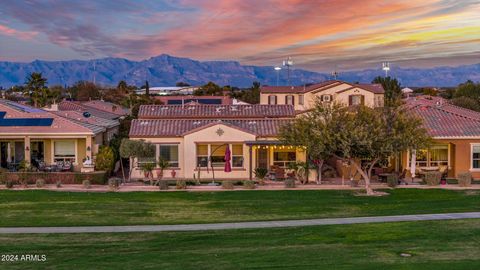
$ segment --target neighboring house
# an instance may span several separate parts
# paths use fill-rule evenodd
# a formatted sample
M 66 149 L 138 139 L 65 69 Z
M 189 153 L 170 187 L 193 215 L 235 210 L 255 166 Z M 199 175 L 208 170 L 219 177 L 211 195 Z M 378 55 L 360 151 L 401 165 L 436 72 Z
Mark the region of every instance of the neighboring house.
M 74 121 L 51 112 L 6 100 L 0 98 L 0 167 L 7 168 L 18 165 L 23 160 L 35 165 L 41 162 L 50 165 L 60 161 L 64 162 L 68 161 L 72 164 L 75 170 L 79 171 L 84 167 L 83 161 L 94 159 L 97 150 L 96 143 L 103 141 L 97 137 L 102 137 L 105 129 L 96 125 L 92 125 L 78 121 Z
M 445 99 L 438 97 L 421 96 L 418 97 L 406 99 L 406 110 L 410 113 L 419 117 L 423 120 L 424 126 L 427 130 L 434 140 L 434 144 L 428 149 L 420 149 L 416 151 L 416 167 L 430 167 L 447 166 L 449 176 L 454 177 L 463 172 L 471 172 L 474 178 L 480 178 L 480 113 L 450 104 Z M 402 160 L 403 168 L 410 170 L 411 159 L 411 153 L 404 153 Z
M 384 88 L 379 84 L 353 84 L 336 80 L 332 80 L 306 86 L 262 86 L 260 90 L 260 104 L 266 104 L 273 105 L 282 104 L 293 105 L 297 111 L 304 111 L 313 107 L 315 102 L 318 98 L 324 102 L 337 102 L 346 105 L 365 105 L 371 107 L 383 107 L 384 101 Z
M 271 164 L 285 169 L 289 163 L 297 161 L 305 161 L 305 149 L 281 145 L 278 140 L 279 129 L 286 123 L 294 118 L 296 114 L 293 105 L 190 105 L 144 105 L 140 107 L 138 119 L 132 121 L 130 133 L 130 139 L 141 139 L 154 143 L 156 147 L 156 156 L 149 159 L 142 159 L 134 162 L 137 169 L 133 171 L 133 178 L 139 178 L 143 176 L 138 168 L 141 163 L 155 161 L 160 157 L 169 161 L 171 166 L 170 170 L 175 170 L 177 178 L 189 178 L 212 179 L 214 175 L 218 179 L 250 179 L 255 176 L 253 172 L 256 167 L 270 168 Z M 227 147 L 231 152 L 230 164 L 232 172 L 224 172 L 225 163 L 224 159 Z
M 83 102 L 71 101 L 64 100 L 57 104 L 52 104 L 49 108 L 45 108 L 45 110 L 52 111 L 70 111 L 87 112 L 95 116 L 107 119 L 116 120 L 121 119 L 128 115 L 129 115 L 129 110 L 119 105 L 99 100 Z
M 102 136 L 97 136 L 96 145 L 107 145 L 114 136 L 116 134 L 118 134 L 120 124 L 118 120 L 114 120 L 103 118 L 83 112 L 75 111 L 53 111 L 52 113 L 69 119 L 79 124 L 86 125 L 101 131 Z

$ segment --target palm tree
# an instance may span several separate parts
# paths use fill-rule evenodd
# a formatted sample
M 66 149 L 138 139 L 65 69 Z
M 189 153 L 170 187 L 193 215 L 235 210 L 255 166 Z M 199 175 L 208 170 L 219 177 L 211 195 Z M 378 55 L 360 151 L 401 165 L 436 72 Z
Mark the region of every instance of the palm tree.
M 31 99 L 35 107 L 38 107 L 45 103 L 48 98 L 48 88 L 46 87 L 47 81 L 47 79 L 42 77 L 42 73 L 33 72 L 26 78 L 24 94 L 27 94 Z

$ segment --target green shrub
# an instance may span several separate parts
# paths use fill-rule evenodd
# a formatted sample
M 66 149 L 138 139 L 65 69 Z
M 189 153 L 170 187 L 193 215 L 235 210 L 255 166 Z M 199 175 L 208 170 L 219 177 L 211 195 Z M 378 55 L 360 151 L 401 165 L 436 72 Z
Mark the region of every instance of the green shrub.
M 5 185 L 7 189 L 10 189 L 14 187 L 14 181 L 10 180 L 6 180 Z
M 107 146 L 101 146 L 96 156 L 95 162 L 95 166 L 96 170 L 100 170 L 105 171 L 109 173 L 113 170 L 115 163 L 115 156 L 114 152 L 112 148 Z
M 223 189 L 232 190 L 234 189 L 234 182 L 232 181 L 228 181 L 224 180 L 223 182 L 222 180 L 222 187 Z
M 287 178 L 286 180 L 285 178 L 284 184 L 285 188 L 295 188 L 295 180 L 291 178 Z
M 261 167 L 257 167 L 254 172 L 256 178 L 260 180 L 263 180 L 265 178 L 268 173 L 268 169 Z
M 392 188 L 396 187 L 398 184 L 398 179 L 397 175 L 393 174 L 391 174 L 387 176 L 387 185 Z
M 255 189 L 255 182 L 251 180 L 245 180 L 243 183 L 244 188 L 247 189 Z
M 433 171 L 431 172 L 425 172 L 425 175 L 424 180 L 427 185 L 434 186 L 439 185 L 441 180 L 442 174 L 442 173 L 437 171 Z
M 56 186 L 57 188 L 61 188 L 62 186 L 62 182 L 59 180 L 56 181 Z
M 458 182 L 459 186 L 464 187 L 472 186 L 471 185 L 472 181 L 472 176 L 470 172 L 465 172 L 463 173 L 459 173 L 458 176 Z
M 82 183 L 82 184 L 85 189 L 89 189 L 91 188 L 91 184 L 89 180 L 84 180 Z
M 160 180 L 158 183 L 160 191 L 161 190 L 168 190 L 168 181 L 164 180 Z
M 186 181 L 182 180 L 176 180 L 176 189 L 186 189 L 187 185 L 186 186 Z
M 43 179 L 37 179 L 36 182 L 36 187 L 39 188 L 43 188 L 45 185 L 45 180 Z

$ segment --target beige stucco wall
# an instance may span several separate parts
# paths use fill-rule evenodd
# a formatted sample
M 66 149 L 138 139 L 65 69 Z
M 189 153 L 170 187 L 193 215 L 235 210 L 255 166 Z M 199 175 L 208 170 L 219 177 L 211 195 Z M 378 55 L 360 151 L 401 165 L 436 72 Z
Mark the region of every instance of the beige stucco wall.
M 306 110 L 312 108 L 317 98 L 323 95 L 332 95 L 334 101 L 349 106 L 349 95 L 363 95 L 365 99 L 364 101 L 366 106 L 370 107 L 374 107 L 383 104 L 383 94 L 375 94 L 369 91 L 356 87 L 344 92 L 340 91 L 353 87 L 348 84 L 341 84 L 336 86 L 321 91 L 315 90 L 303 94 L 291 93 L 274 94 L 266 93 L 261 93 L 260 98 L 260 104 L 268 104 L 268 98 L 271 94 L 277 96 L 277 104 L 281 105 L 285 103 L 287 95 L 293 95 L 295 104 L 294 103 L 295 110 Z M 299 104 L 299 98 L 300 94 L 304 96 L 304 104 L 302 105 Z M 382 100 L 375 102 L 376 99 Z
M 243 168 L 232 168 L 232 172 L 227 173 L 223 171 L 223 168 L 216 168 L 215 172 L 215 179 L 240 179 L 242 180 L 249 179 L 250 174 L 249 147 L 243 142 L 256 140 L 256 136 L 250 133 L 222 124 L 217 124 L 186 135 L 183 138 L 179 137 L 169 137 L 143 138 L 145 140 L 155 144 L 179 144 L 179 168 L 175 168 L 177 173 L 175 178 L 184 178 L 189 179 L 198 178 L 199 173 L 196 166 L 197 162 L 196 144 L 222 144 L 224 143 L 233 144 L 243 143 Z M 213 173 L 211 169 L 201 168 L 200 173 L 200 179 L 213 179 Z M 297 148 L 297 161 L 305 161 L 305 151 Z M 143 174 L 139 168 L 132 171 L 132 178 L 143 178 Z M 252 149 L 252 172 L 256 166 L 256 151 Z M 269 148 L 269 163 L 273 164 L 273 148 Z M 165 178 L 171 178 L 170 168 L 164 175 Z M 216 133 L 220 128 L 224 133 L 220 136 Z M 270 137 L 268 138 L 260 138 L 263 140 L 273 140 L 276 138 Z M 133 138 L 138 140 L 142 138 Z

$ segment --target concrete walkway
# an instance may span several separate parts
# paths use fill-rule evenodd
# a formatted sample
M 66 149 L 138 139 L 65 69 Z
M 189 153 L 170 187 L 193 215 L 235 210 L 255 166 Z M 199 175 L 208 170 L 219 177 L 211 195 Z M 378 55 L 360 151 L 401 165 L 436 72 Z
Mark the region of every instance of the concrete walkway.
M 311 226 L 351 224 L 392 222 L 417 221 L 440 220 L 473 219 L 480 219 L 480 212 L 467 212 L 465 213 L 429 214 L 415 215 L 381 216 L 365 217 L 341 218 L 314 219 L 310 220 L 267 221 L 251 222 L 223 223 L 201 224 L 173 225 L 145 225 L 123 226 L 93 226 L 71 227 L 0 227 L 0 234 L 43 233 L 108 233 L 131 232 L 157 232 L 180 231 L 197 231 L 214 230 L 237 229 L 271 228 L 286 227 Z

